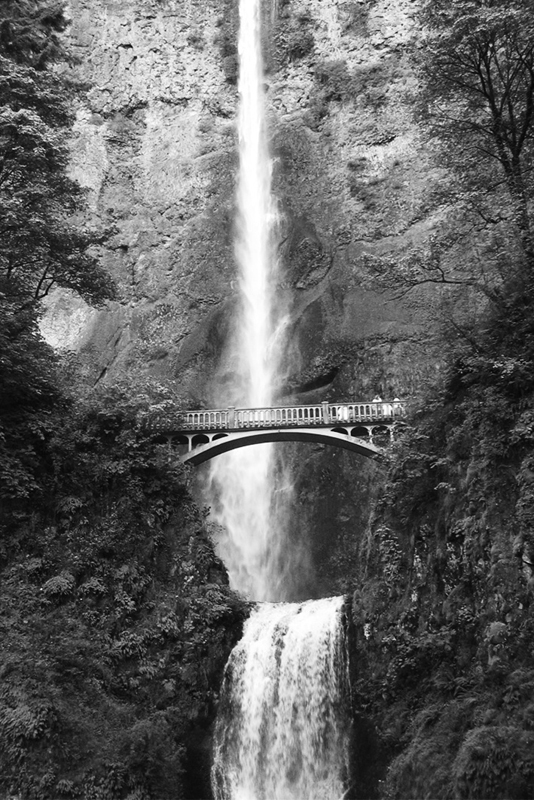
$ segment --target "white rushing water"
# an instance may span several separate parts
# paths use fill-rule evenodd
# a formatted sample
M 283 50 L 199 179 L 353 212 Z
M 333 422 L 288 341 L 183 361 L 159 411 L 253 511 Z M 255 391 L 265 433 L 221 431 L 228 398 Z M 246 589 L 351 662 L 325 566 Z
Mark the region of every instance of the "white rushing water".
M 340 800 L 344 795 L 348 778 L 348 743 L 349 739 L 347 659 L 341 613 L 343 598 L 338 597 L 297 604 L 263 604 L 254 611 L 246 624 L 243 638 L 233 650 L 226 668 L 215 735 L 212 783 L 215 800 Z
M 349 714 L 348 670 L 342 615 L 343 598 L 332 598 L 299 604 L 265 602 L 258 606 L 247 621 L 242 641 L 234 648 L 226 668 L 215 732 L 212 783 L 215 800 L 341 800 L 348 782 Z M 261 44 L 261 0 L 240 0 L 239 156 L 237 233 L 235 251 L 239 272 L 240 303 L 225 366 L 232 376 L 232 392 L 221 393 L 221 402 L 240 407 L 262 407 L 274 404 L 283 348 L 284 317 L 275 289 L 279 279 L 276 252 L 276 207 L 271 190 L 272 166 L 267 144 Z M 294 596 L 294 573 L 304 574 L 307 554 L 299 553 L 286 534 L 285 515 L 292 484 L 276 459 L 273 445 L 266 444 L 238 449 L 212 460 L 208 496 L 214 518 L 222 526 L 217 548 L 229 572 L 231 586 L 250 599 L 275 602 Z
M 263 69 L 261 51 L 261 0 L 240 0 L 239 72 L 239 167 L 237 201 L 238 211 L 235 252 L 239 270 L 240 306 L 230 347 L 230 358 L 233 381 L 232 394 L 226 397 L 228 404 L 240 407 L 272 406 L 274 389 L 279 372 L 284 323 L 275 294 L 278 266 L 275 253 L 276 207 L 271 190 L 272 166 L 267 143 Z M 217 548 L 227 567 L 232 587 L 254 600 L 284 600 L 281 555 L 284 523 L 282 510 L 288 485 L 281 479 L 276 490 L 274 452 L 271 443 L 235 450 L 212 461 L 210 471 L 209 501 L 213 516 L 224 531 Z

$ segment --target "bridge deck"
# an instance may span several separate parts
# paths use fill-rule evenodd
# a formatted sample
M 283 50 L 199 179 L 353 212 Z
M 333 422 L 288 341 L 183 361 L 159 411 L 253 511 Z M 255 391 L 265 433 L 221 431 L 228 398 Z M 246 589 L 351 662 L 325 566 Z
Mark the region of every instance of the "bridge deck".
M 152 417 L 150 427 L 154 430 L 190 433 L 197 431 L 236 431 L 247 429 L 288 428 L 304 426 L 308 427 L 326 427 L 363 424 L 391 425 L 405 417 L 405 404 L 399 400 L 390 401 L 355 402 L 343 403 L 323 403 L 315 405 L 288 406 L 257 408 L 236 408 L 184 411 L 173 414 L 156 415 Z

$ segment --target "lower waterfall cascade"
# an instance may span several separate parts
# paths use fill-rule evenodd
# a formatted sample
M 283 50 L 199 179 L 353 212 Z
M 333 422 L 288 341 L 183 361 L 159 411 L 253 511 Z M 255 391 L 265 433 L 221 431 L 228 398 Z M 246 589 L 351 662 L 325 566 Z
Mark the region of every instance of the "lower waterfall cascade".
M 350 697 L 346 640 L 343 622 L 343 596 L 299 603 L 259 604 L 245 623 L 244 635 L 232 652 L 226 667 L 214 739 L 212 786 L 215 800 L 341 800 L 346 794 L 349 777 Z

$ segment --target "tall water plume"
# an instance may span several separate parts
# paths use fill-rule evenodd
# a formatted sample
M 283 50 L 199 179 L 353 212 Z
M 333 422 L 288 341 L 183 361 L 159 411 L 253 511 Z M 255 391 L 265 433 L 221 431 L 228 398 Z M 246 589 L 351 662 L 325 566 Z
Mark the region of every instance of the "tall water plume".
M 280 361 L 284 324 L 275 295 L 278 268 L 275 237 L 277 214 L 271 188 L 272 162 L 268 153 L 261 40 L 261 0 L 240 0 L 239 71 L 239 167 L 237 201 L 238 212 L 235 251 L 239 272 L 240 306 L 230 347 L 229 359 L 232 376 L 232 389 L 222 398 L 230 405 L 245 407 L 272 406 Z M 213 460 L 211 467 L 209 497 L 213 515 L 224 531 L 217 548 L 228 569 L 232 586 L 253 600 L 282 600 L 284 578 L 280 567 L 284 522 L 283 510 L 287 483 L 281 480 L 275 489 L 275 458 L 272 444 L 264 444 L 239 449 Z
M 215 800 L 341 800 L 347 788 L 349 767 L 348 670 L 342 615 L 343 598 L 339 597 L 298 604 L 261 604 L 246 622 L 243 638 L 233 650 L 226 668 L 215 732 L 212 783 Z

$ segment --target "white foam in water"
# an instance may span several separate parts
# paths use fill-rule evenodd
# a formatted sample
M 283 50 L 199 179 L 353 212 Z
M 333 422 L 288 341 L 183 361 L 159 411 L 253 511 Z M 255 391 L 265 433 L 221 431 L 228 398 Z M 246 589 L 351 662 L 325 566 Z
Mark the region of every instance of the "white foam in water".
M 261 604 L 246 622 L 243 638 L 233 650 L 226 668 L 215 735 L 212 786 L 216 800 L 340 800 L 346 790 L 348 775 L 349 710 L 345 642 L 341 619 L 342 597 L 297 604 Z

